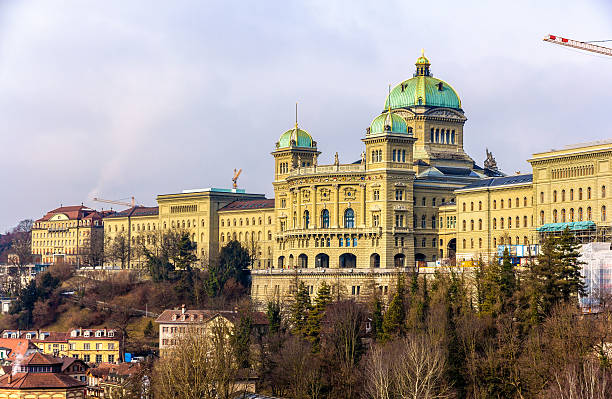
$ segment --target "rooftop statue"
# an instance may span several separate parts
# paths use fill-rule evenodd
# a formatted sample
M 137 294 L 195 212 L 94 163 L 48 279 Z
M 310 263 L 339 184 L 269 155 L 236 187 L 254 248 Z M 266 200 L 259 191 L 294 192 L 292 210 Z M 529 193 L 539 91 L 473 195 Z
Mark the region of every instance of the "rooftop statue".
M 484 162 L 484 167 L 488 169 L 494 170 L 498 170 L 497 164 L 495 159 L 493 156 L 492 152 L 489 152 L 487 147 L 486 152 L 486 159 Z

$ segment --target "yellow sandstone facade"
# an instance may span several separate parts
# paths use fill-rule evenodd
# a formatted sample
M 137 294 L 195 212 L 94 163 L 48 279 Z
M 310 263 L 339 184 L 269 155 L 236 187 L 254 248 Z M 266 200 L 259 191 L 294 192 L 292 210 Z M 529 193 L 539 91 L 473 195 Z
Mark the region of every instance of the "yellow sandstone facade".
M 63 262 L 78 266 L 82 265 L 93 240 L 98 239 L 102 240 L 103 234 L 103 218 L 107 213 L 99 212 L 81 205 L 82 206 L 67 206 L 54 209 L 33 223 L 31 239 L 32 252 L 37 262 L 48 264 Z

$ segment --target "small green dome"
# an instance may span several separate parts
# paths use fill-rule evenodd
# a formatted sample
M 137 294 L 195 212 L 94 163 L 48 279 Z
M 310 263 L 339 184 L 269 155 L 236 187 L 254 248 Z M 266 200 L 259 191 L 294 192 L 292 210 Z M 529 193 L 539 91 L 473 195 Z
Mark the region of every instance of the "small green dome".
M 457 109 L 461 109 L 461 101 L 455 90 L 446 82 L 431 76 L 429 69 L 430 64 L 428 59 L 423 54 L 417 59 L 416 66 L 416 72 L 414 77 L 404 81 L 393 88 L 387 98 L 385 104 L 385 109 L 390 109 L 406 108 L 420 105 L 434 107 L 444 107 Z
M 371 124 L 369 130 L 369 134 L 395 133 L 406 134 L 407 132 L 407 125 L 404 119 L 398 115 L 392 112 L 385 112 L 374 119 Z
M 277 148 L 283 148 L 290 147 L 291 145 L 299 147 L 311 148 L 315 148 L 316 144 L 313 140 L 310 134 L 303 130 L 298 128 L 296 124 L 296 127 L 285 132 L 281 136 L 277 144 Z

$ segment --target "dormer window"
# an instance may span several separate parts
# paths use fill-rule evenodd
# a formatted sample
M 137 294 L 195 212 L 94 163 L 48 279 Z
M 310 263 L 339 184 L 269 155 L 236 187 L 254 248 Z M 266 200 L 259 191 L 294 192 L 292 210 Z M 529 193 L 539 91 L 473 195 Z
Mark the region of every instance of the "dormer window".
M 177 320 L 177 314 L 173 314 L 172 316 L 172 320 L 175 321 Z
M 98 337 L 102 337 L 102 331 L 96 331 L 95 336 Z
M 90 331 L 86 330 L 83 335 L 85 337 L 89 337 L 90 335 Z
M 108 334 L 109 337 L 114 337 L 114 331 L 109 331 Z

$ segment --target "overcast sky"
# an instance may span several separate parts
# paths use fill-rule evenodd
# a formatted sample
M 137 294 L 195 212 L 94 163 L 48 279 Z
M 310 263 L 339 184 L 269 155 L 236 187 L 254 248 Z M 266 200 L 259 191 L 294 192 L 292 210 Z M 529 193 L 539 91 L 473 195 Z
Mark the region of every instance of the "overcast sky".
M 528 171 L 530 154 L 569 144 L 611 138 L 610 119 L 612 100 L 612 58 L 567 49 L 541 41 L 547 32 L 581 40 L 612 39 L 612 7 L 605 1 L 514 1 L 510 2 L 456 1 L 240 1 L 1 1 L 0 11 L 0 231 L 5 231 L 24 218 L 37 219 L 56 206 L 82 203 L 99 208 L 103 206 L 90 201 L 93 196 L 114 199 L 135 196 L 138 202 L 154 206 L 156 194 L 206 187 L 230 187 L 233 168 L 243 168 L 239 187 L 272 197 L 273 160 L 270 154 L 279 136 L 294 124 L 294 103 L 299 102 L 299 125 L 311 133 L 322 152 L 320 163 L 330 163 L 338 150 L 341 163 L 359 159 L 365 129 L 383 107 L 388 84 L 396 84 L 412 76 L 415 61 L 424 47 L 434 75 L 450 83 L 459 93 L 467 119 L 463 137 L 467 152 L 481 165 L 488 146 L 505 172 Z

